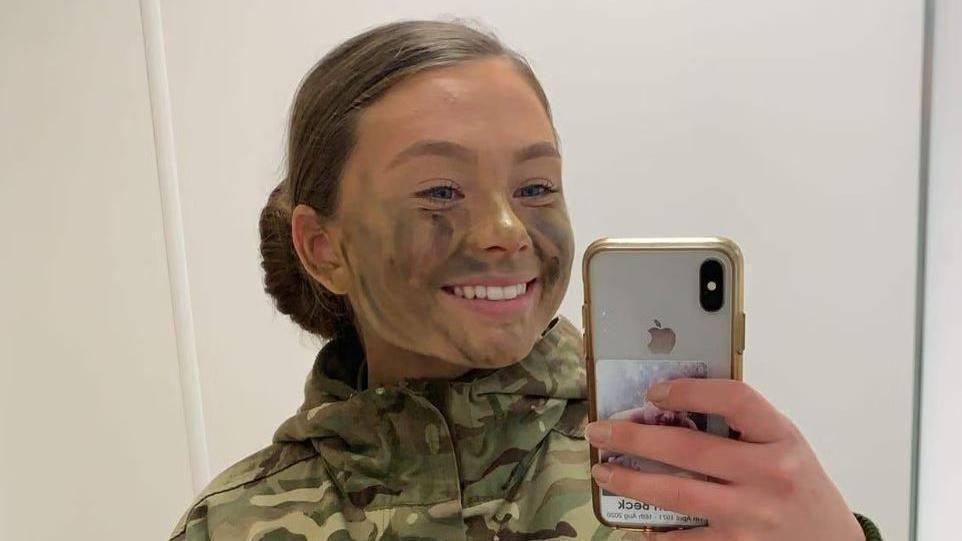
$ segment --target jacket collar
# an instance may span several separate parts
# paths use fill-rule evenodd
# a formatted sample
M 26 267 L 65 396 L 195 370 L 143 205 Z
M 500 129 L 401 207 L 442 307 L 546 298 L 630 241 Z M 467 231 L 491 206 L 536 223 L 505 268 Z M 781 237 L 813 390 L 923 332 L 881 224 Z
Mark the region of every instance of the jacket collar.
M 584 436 L 586 384 L 580 333 L 567 319 L 556 318 L 527 356 L 514 365 L 492 370 L 473 370 L 454 381 L 426 379 L 402 380 L 396 388 L 360 389 L 357 383 L 363 373 L 363 353 L 355 336 L 331 341 L 320 351 L 305 385 L 305 401 L 295 414 L 278 428 L 273 440 L 278 443 L 309 442 L 325 459 L 335 472 L 335 481 L 356 503 L 393 505 L 454 497 L 464 491 L 464 496 L 482 499 L 503 493 L 524 474 L 527 459 L 552 430 L 574 437 Z M 423 480 L 434 472 L 458 472 L 459 479 L 439 479 L 425 486 Z

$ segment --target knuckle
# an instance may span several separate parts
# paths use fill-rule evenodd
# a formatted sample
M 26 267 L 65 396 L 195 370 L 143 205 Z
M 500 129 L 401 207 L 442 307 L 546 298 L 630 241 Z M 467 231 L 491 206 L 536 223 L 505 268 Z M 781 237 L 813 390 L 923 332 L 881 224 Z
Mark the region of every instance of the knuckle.
M 734 383 L 731 401 L 731 411 L 733 415 L 737 415 L 751 411 L 756 406 L 758 399 L 758 392 L 746 383 L 738 381 Z
M 805 441 L 804 436 L 801 431 L 796 424 L 787 417 L 783 416 L 783 420 L 785 424 L 786 428 L 787 439 L 793 443 L 801 443 Z
M 691 494 L 684 484 L 675 479 L 670 477 L 665 477 L 652 482 L 652 493 L 658 500 L 657 505 L 678 513 L 685 506 L 684 503 L 690 500 Z
M 778 528 L 782 521 L 782 518 L 777 506 L 767 501 L 761 502 L 751 507 L 751 514 L 753 521 L 759 528 L 762 532 L 769 532 Z
M 773 461 L 768 473 L 770 482 L 776 496 L 783 498 L 787 498 L 793 496 L 797 490 L 803 467 L 802 461 L 800 457 L 797 453 L 791 452 L 783 454 Z

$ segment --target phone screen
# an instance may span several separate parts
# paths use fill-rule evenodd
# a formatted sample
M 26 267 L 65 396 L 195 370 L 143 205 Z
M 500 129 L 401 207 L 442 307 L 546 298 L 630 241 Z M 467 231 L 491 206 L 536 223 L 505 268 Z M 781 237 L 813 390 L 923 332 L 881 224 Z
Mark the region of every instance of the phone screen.
M 731 378 L 736 372 L 732 351 L 732 326 L 741 305 L 733 301 L 740 292 L 733 277 L 734 259 L 725 251 L 711 246 L 682 249 L 642 246 L 637 249 L 602 250 L 586 256 L 586 313 L 590 336 L 589 380 L 595 419 L 619 420 L 645 424 L 671 426 L 728 436 L 729 429 L 723 419 L 699 412 L 662 410 L 647 400 L 647 390 L 655 383 L 680 378 Z M 594 493 L 599 518 L 610 525 L 664 529 L 705 526 L 707 521 L 601 490 Z M 704 475 L 645 458 L 601 451 L 596 460 L 646 472 L 706 479 Z

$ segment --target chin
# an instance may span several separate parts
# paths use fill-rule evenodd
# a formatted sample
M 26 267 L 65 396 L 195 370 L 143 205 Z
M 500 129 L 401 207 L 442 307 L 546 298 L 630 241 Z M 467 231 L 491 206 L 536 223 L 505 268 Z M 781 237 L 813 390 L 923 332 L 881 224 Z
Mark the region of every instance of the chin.
M 463 352 L 466 359 L 462 362 L 476 368 L 499 368 L 515 364 L 528 355 L 538 339 L 539 333 L 503 332 L 493 332 L 473 339 L 469 338 L 466 342 L 467 346 Z

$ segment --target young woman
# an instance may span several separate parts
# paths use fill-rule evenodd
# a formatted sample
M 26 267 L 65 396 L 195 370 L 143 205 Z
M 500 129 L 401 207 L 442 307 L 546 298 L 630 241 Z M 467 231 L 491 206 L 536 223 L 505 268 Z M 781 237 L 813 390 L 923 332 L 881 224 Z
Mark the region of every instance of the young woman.
M 622 539 L 632 535 L 601 526 L 592 513 L 589 475 L 613 492 L 711 520 L 709 527 L 657 535 L 661 540 L 880 540 L 871 523 L 852 513 L 796 428 L 749 386 L 731 381 L 676 380 L 647 394 L 659 409 L 723 414 L 742 436 L 736 441 L 669 426 L 645 426 L 626 421 L 597 422 L 587 428 L 589 442 L 607 452 L 634 454 L 712 475 L 722 483 L 641 473 L 612 463 L 589 470 L 586 434 L 586 388 L 579 331 L 555 314 L 567 289 L 573 256 L 572 233 L 562 193 L 562 163 L 547 98 L 527 63 L 492 36 L 456 23 L 416 21 L 384 25 L 348 40 L 325 56 L 303 80 L 292 107 L 286 177 L 272 193 L 260 221 L 266 289 L 280 310 L 308 331 L 328 339 L 307 379 L 303 407 L 279 427 L 271 445 L 224 471 L 199 496 L 172 533 L 173 540 L 308 540 L 439 539 L 443 540 Z

